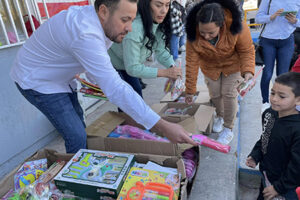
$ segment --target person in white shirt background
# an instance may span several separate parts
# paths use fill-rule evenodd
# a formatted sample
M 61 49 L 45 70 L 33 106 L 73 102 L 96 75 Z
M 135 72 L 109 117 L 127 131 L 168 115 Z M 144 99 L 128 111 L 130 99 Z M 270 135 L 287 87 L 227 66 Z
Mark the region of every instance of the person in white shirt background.
M 154 127 L 162 131 L 169 140 L 174 143 L 188 143 L 196 145 L 187 132 L 179 125 L 165 121 L 159 117 L 127 83 L 122 80 L 112 65 L 107 51 L 113 42 L 119 43 L 131 29 L 131 25 L 136 15 L 137 9 L 137 0 L 96 0 L 94 6 L 74 6 L 54 16 L 39 27 L 20 49 L 14 62 L 11 72 L 11 77 L 15 82 L 19 90 L 25 98 L 45 115 L 64 138 L 67 153 L 74 153 L 82 148 L 86 148 L 86 139 L 85 124 L 83 118 L 83 112 L 78 101 L 76 93 L 72 91 L 69 85 L 75 75 L 86 71 L 91 74 L 96 82 L 111 102 L 115 104 L 128 114 L 141 125 L 148 129 Z
M 279 75 L 289 71 L 290 64 L 294 51 L 294 37 L 293 33 L 296 27 L 300 27 L 300 0 L 262 0 L 258 11 L 255 19 L 256 23 L 265 24 L 259 43 L 263 48 L 263 56 L 265 65 L 260 83 L 262 99 L 262 111 L 270 107 L 269 100 L 269 87 L 270 83 L 273 73 L 275 65 L 275 59 L 276 61 L 276 75 L 279 76 Z

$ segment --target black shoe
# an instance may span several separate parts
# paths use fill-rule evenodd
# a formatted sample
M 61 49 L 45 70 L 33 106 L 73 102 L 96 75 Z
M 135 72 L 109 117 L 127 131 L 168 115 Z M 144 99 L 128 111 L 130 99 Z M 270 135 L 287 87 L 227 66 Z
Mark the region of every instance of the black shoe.
M 140 80 L 141 88 L 144 89 L 146 88 L 147 84 L 142 81 L 142 79 L 138 79 Z

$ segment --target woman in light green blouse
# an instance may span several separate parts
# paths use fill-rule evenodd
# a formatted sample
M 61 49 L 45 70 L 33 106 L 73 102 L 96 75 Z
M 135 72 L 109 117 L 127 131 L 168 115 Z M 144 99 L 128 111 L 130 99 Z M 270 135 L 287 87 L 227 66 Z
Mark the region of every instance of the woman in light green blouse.
M 140 82 L 138 78 L 149 78 L 164 77 L 174 79 L 182 75 L 180 67 L 176 67 L 172 56 L 167 48 L 171 33 L 169 8 L 170 6 L 170 0 L 141 0 L 138 4 L 138 14 L 132 24 L 132 31 L 128 33 L 120 44 L 114 43 L 111 47 L 108 52 L 111 58 L 111 61 L 113 65 L 117 70 L 122 78 L 132 86 L 134 90 L 142 96 L 142 91 Z M 148 57 L 152 55 L 154 52 L 155 57 L 159 63 L 166 67 L 166 69 L 160 69 L 144 65 L 144 63 Z

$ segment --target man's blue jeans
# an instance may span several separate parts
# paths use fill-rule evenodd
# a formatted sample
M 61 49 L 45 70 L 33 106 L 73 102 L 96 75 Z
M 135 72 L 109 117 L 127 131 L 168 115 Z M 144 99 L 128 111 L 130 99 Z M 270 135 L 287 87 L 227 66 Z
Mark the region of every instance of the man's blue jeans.
M 289 71 L 289 68 L 291 60 L 293 55 L 294 49 L 294 35 L 292 34 L 289 38 L 282 40 L 269 39 L 261 37 L 260 42 L 260 44 L 263 48 L 263 54 L 265 66 L 263 70 L 263 72 L 260 85 L 263 102 L 263 103 L 268 102 L 269 102 L 269 87 L 270 81 L 272 77 L 275 63 L 275 59 L 276 61 L 276 74 L 277 76 L 284 73 Z
M 28 89 L 24 90 L 16 83 L 18 89 L 21 93 L 28 101 L 42 112 L 49 120 L 52 124 L 62 136 L 65 140 L 66 152 L 69 153 L 76 153 L 79 149 L 86 148 L 86 138 L 85 125 L 83 117 L 83 111 L 78 101 L 77 93 L 66 93 L 44 94 L 40 93 L 34 90 Z

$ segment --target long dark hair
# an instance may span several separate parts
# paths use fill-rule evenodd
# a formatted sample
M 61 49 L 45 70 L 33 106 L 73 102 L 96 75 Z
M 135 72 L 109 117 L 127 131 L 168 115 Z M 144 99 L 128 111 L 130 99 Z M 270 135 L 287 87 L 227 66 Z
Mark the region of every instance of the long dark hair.
M 202 5 L 204 6 L 198 11 L 196 18 L 196 22 L 197 24 L 201 23 L 204 24 L 210 23 L 214 23 L 217 25 L 215 26 L 222 27 L 223 25 L 225 20 L 224 13 L 223 9 L 221 5 L 217 3 L 209 3 L 209 4 Z
M 139 0 L 138 3 L 138 12 L 141 16 L 144 29 L 144 39 L 148 37 L 148 40 L 146 44 L 146 48 L 152 52 L 152 48 L 154 44 L 155 40 L 155 37 L 152 31 L 153 24 L 153 20 L 151 12 L 150 1 L 152 0 Z M 158 28 L 163 34 L 162 38 L 165 42 L 165 45 L 166 49 L 169 45 L 169 43 L 171 36 L 171 25 L 170 12 L 170 8 L 164 20 L 161 24 L 159 24 Z

